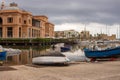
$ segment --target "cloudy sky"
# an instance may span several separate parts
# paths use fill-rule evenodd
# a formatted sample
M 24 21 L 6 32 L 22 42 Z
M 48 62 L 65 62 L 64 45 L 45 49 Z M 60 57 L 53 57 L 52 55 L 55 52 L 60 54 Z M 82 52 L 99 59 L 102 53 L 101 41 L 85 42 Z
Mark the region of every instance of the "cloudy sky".
M 103 33 L 112 34 L 116 34 L 120 31 L 117 30 L 119 26 L 120 22 L 120 0 L 4 0 L 5 2 L 5 4 L 7 4 L 11 2 L 15 2 L 18 3 L 19 7 L 29 11 L 33 13 L 35 15 L 47 15 L 49 17 L 49 21 L 54 23 L 55 25 L 55 30 L 58 31 L 71 29 L 75 29 L 75 30 L 80 32 L 82 29 L 83 31 L 86 25 L 86 29 L 90 31 L 92 35 L 93 34 L 103 32 Z

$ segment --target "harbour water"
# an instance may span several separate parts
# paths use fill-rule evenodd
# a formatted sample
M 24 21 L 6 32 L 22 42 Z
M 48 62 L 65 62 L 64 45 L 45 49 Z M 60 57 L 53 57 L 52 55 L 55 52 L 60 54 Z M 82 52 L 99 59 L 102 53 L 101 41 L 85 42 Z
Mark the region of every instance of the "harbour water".
M 42 55 L 48 54 L 49 53 L 53 51 L 57 51 L 60 52 L 60 46 L 63 46 L 60 44 L 55 45 L 58 46 L 53 50 L 51 46 L 46 47 L 32 46 L 33 47 L 29 46 L 25 47 L 26 46 L 20 47 L 22 46 L 18 47 L 20 46 L 12 46 L 14 47 L 10 46 L 3 46 L 4 48 L 8 48 L 19 49 L 23 52 L 19 53 L 21 54 L 17 54 L 12 56 L 7 56 L 6 58 L 5 65 L 19 65 L 32 64 L 32 58 L 41 56 Z M 78 45 L 73 45 L 72 47 L 71 45 L 71 50 L 67 52 L 62 52 L 62 54 L 63 54 L 71 60 L 69 61 L 85 61 L 86 59 L 86 58 L 83 51 L 82 51 L 80 46 Z

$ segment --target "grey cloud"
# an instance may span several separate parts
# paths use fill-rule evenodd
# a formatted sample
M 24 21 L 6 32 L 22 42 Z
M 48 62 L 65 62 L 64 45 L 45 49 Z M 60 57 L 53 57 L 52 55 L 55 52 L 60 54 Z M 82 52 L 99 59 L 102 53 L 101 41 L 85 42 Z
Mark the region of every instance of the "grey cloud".
M 120 4 L 120 0 L 6 0 L 7 2 L 5 3 L 12 2 L 10 1 L 18 3 L 20 6 L 21 7 L 31 12 L 35 15 L 39 14 L 43 15 L 47 15 L 49 17 L 50 21 L 56 24 L 69 23 L 89 23 L 94 22 L 106 24 L 119 24 L 120 22 L 120 9 L 119 11 Z

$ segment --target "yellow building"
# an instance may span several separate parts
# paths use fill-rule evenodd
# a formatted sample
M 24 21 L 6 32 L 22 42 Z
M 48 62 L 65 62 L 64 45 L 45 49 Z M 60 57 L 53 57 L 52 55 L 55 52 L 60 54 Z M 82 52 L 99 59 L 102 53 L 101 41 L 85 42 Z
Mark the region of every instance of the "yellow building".
M 48 21 L 45 25 L 45 37 L 49 38 L 53 38 L 54 36 L 54 24 L 53 24 L 49 22 Z
M 9 6 L 5 6 L 4 3 L 2 3 L 0 13 L 0 37 L 3 38 L 45 38 L 46 36 L 45 37 L 47 30 L 46 31 L 46 25 L 48 22 L 48 18 L 45 16 L 39 15 L 41 16 L 33 16 L 32 13 L 29 12 L 24 10 L 20 9 L 16 3 L 10 3 L 10 5 Z M 54 25 L 52 25 L 53 29 L 52 27 L 50 31 L 49 29 L 49 34 L 50 36 L 48 37 L 53 37 L 54 35 Z M 48 25 L 47 27 L 51 27 L 51 25 Z M 53 32 L 50 32 L 51 31 Z

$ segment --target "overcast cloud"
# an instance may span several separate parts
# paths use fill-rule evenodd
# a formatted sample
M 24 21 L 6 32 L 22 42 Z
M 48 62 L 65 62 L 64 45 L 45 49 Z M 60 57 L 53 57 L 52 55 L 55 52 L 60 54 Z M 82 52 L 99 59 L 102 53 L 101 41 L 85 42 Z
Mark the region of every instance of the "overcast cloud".
M 120 0 L 5 0 L 6 4 L 8 4 L 10 2 L 14 2 L 18 3 L 18 5 L 22 8 L 31 12 L 35 15 L 47 15 L 49 17 L 49 21 L 54 23 L 56 26 L 56 30 L 58 30 L 57 25 L 70 24 L 74 24 L 78 23 L 83 24 L 89 24 L 93 23 L 102 24 L 102 25 L 106 24 L 110 26 L 116 24 L 120 24 Z

